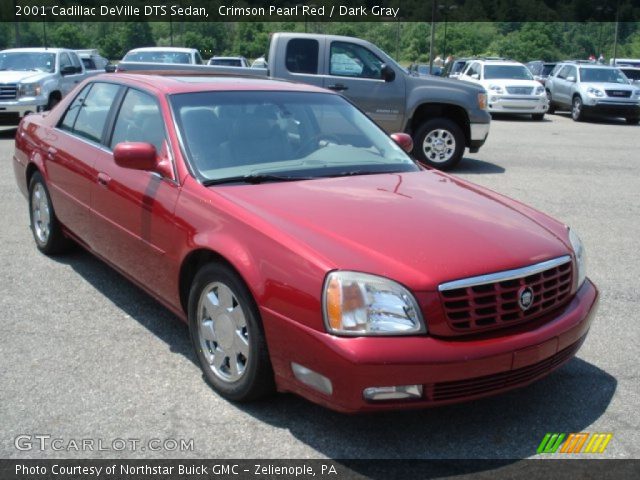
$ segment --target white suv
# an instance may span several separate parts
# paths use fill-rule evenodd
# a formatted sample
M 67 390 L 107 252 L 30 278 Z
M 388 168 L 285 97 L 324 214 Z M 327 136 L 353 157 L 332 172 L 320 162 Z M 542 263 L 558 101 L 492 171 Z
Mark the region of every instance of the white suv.
M 488 110 L 492 113 L 530 114 L 534 120 L 542 120 L 549 107 L 548 99 L 543 85 L 534 79 L 528 68 L 524 65 L 518 62 L 502 60 L 477 60 L 469 62 L 459 79 L 480 84 L 488 91 Z

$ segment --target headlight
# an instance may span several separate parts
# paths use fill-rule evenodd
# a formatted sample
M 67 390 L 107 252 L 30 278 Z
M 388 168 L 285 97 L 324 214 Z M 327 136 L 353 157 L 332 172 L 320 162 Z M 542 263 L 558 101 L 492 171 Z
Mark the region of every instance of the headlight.
M 588 87 L 590 88 L 587 88 L 587 94 L 592 96 L 599 97 L 603 97 L 606 95 L 600 90 L 592 87 Z
M 640 89 L 638 89 L 634 91 L 633 96 L 638 97 L 640 97 Z
M 541 95 L 546 93 L 545 87 L 543 86 L 538 86 L 537 88 L 536 86 L 535 93 L 537 95 Z
M 485 93 L 478 93 L 477 99 L 479 108 L 484 110 L 485 109 L 487 108 L 487 94 Z
M 396 282 L 389 279 L 368 274 L 348 271 L 336 271 L 329 273 L 325 281 L 323 295 L 323 311 L 326 328 L 330 333 L 353 336 L 374 335 L 406 335 L 426 332 L 416 300 L 406 288 Z
M 492 93 L 500 94 L 504 93 L 504 92 L 503 88 L 499 85 L 490 85 L 489 88 L 490 89 Z
M 576 275 L 577 281 L 576 286 L 576 290 L 580 288 L 584 282 L 586 275 L 586 260 L 585 251 L 582 243 L 579 237 L 573 230 L 569 229 L 569 239 L 572 247 L 574 251 L 576 262 Z
M 19 96 L 24 97 L 35 97 L 40 95 L 41 91 L 41 85 L 38 83 L 21 83 L 18 88 L 18 92 Z

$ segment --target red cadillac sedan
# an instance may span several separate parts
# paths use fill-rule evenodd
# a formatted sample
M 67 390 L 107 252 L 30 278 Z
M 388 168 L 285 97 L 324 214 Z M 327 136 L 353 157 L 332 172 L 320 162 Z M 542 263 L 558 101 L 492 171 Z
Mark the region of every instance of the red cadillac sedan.
M 574 230 L 531 208 L 486 189 L 415 163 L 405 152 L 412 150 L 408 135 L 388 135 L 340 95 L 311 86 L 268 80 L 232 77 L 116 74 L 89 78 L 51 112 L 27 116 L 17 130 L 13 162 L 16 180 L 29 203 L 31 227 L 37 248 L 48 256 L 61 253 L 72 244 L 80 244 L 131 280 L 189 324 L 193 345 L 206 379 L 219 394 L 235 402 L 256 399 L 275 391 L 292 391 L 312 401 L 345 412 L 431 406 L 475 399 L 532 383 L 572 358 L 585 338 L 597 306 L 598 292 L 585 275 L 584 249 Z

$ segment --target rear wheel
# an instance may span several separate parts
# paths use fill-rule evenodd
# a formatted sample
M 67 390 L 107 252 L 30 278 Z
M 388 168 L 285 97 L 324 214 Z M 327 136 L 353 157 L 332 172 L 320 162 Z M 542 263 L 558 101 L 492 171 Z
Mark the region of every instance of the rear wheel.
M 626 123 L 632 125 L 636 125 L 640 123 L 640 118 L 634 117 L 632 118 L 626 118 Z
M 582 99 L 578 96 L 574 96 L 572 104 L 571 116 L 574 121 L 583 121 L 585 117 L 584 115 Z
M 423 123 L 416 132 L 414 138 L 414 156 L 421 162 L 427 165 L 443 170 L 447 170 L 453 168 L 462 158 L 465 147 L 465 137 L 463 132 L 459 125 L 453 121 L 447 118 L 436 118 Z
M 554 114 L 556 111 L 556 107 L 553 102 L 552 99 L 551 92 L 547 89 L 546 91 L 549 103 L 549 106 L 547 112 L 549 114 Z
M 31 228 L 37 248 L 43 253 L 47 255 L 54 255 L 63 252 L 68 249 L 70 242 L 64 235 L 55 214 L 49 193 L 44 180 L 40 173 L 35 173 L 32 177 L 29 186 L 29 203 Z
M 188 311 L 191 337 L 201 367 L 207 381 L 221 396 L 234 401 L 248 401 L 261 398 L 273 392 L 274 388 L 273 374 L 259 312 L 249 290 L 237 274 L 230 268 L 222 264 L 212 263 L 202 268 L 197 274 L 192 285 L 189 298 Z

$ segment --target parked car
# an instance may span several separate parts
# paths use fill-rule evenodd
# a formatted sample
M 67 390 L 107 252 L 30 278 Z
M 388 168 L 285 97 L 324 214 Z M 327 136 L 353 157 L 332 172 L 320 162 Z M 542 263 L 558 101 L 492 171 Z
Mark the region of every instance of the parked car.
M 268 67 L 268 63 L 264 56 L 261 56 L 254 60 L 251 64 L 251 68 L 266 68 Z
M 635 67 L 621 66 L 620 69 L 627 78 L 632 85 L 640 86 L 640 67 Z
M 636 58 L 616 58 L 615 63 L 613 59 L 610 60 L 610 65 L 613 66 L 630 66 L 638 68 L 640 68 L 640 59 Z
M 183 64 L 202 65 L 203 61 L 198 49 L 171 47 L 146 47 L 129 50 L 122 60 L 123 62 L 167 64 Z M 118 67 L 116 71 L 120 71 Z
M 531 61 L 526 64 L 533 76 L 535 80 L 539 82 L 543 85 L 545 84 L 546 80 L 553 70 L 557 64 L 557 62 Z
M 341 36 L 297 33 L 276 33 L 271 36 L 269 52 L 269 69 L 246 69 L 244 73 L 258 77 L 270 75 L 275 78 L 311 84 L 340 92 L 354 103 L 389 133 L 402 131 L 411 135 L 414 142 L 413 155 L 423 163 L 444 170 L 453 168 L 462 158 L 466 147 L 473 154 L 485 143 L 490 127 L 490 117 L 486 109 L 486 91 L 480 86 L 434 77 L 418 78 L 410 74 L 376 46 L 362 39 Z M 167 66 L 150 63 L 121 62 L 118 67 L 120 71 L 151 70 L 166 70 Z M 185 71 L 237 74 L 237 69 L 230 67 L 185 65 L 180 68 Z
M 444 69 L 441 76 L 450 78 L 457 79 L 463 71 L 467 64 L 472 59 L 468 58 L 460 58 L 452 61 L 445 65 Z
M 229 56 L 225 57 L 221 56 L 214 56 L 208 60 L 208 65 L 228 66 L 233 67 L 238 67 L 249 68 L 249 64 L 246 58 L 241 56 L 234 56 L 236 57 Z
M 581 121 L 590 115 L 624 117 L 629 124 L 640 124 L 640 88 L 630 85 L 628 79 L 619 68 L 595 64 L 589 64 L 570 62 L 563 62 L 556 71 L 547 81 L 546 85 L 550 102 L 550 109 L 551 113 L 557 109 L 570 109 L 573 120 Z
M 542 120 L 548 108 L 548 101 L 544 86 L 534 80 L 532 75 L 526 66 L 518 62 L 503 60 L 476 60 L 469 63 L 459 79 L 477 83 L 483 86 L 488 92 L 488 111 L 493 113 L 528 114 L 535 120 Z
M 441 76 L 443 71 L 441 67 L 434 65 L 432 71 L 431 70 L 429 64 L 412 64 L 409 68 L 409 73 L 421 77 L 426 77 L 430 75 Z
M 84 68 L 87 73 L 94 73 L 98 72 L 102 73 L 106 71 L 112 72 L 115 71 L 115 65 L 111 65 L 109 60 L 101 56 L 97 50 L 93 49 L 85 49 L 83 50 L 75 50 L 83 64 Z
M 552 218 L 480 186 L 421 166 L 404 153 L 412 148 L 408 134 L 388 135 L 341 95 L 299 83 L 252 78 L 122 75 L 91 77 L 50 113 L 26 116 L 16 136 L 13 163 L 17 184 L 27 199 L 36 248 L 48 255 L 63 252 L 70 238 L 99 256 L 188 323 L 195 352 L 206 379 L 226 399 L 244 401 L 263 397 L 274 390 L 294 392 L 317 403 L 346 412 L 438 405 L 482 397 L 532 383 L 572 358 L 584 340 L 597 307 L 598 291 L 585 275 L 584 248 L 575 232 Z
M 49 110 L 57 103 L 80 82 L 86 78 L 87 74 L 77 54 L 72 50 L 53 48 L 17 48 L 0 51 L 0 126 L 17 126 L 21 119 L 30 113 Z

